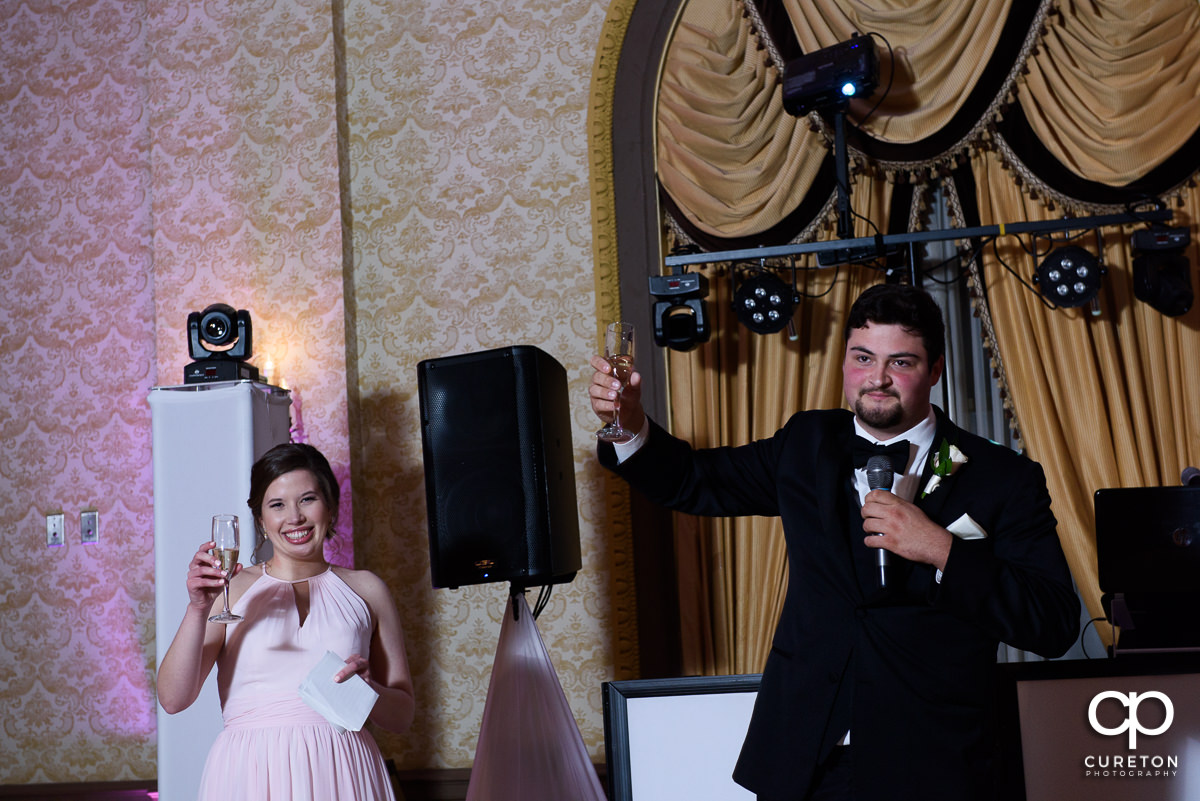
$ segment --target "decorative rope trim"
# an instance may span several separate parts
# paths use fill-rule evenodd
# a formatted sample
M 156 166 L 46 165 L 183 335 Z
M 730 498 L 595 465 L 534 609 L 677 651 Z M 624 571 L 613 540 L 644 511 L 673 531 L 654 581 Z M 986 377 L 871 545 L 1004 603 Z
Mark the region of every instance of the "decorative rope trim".
M 919 230 L 924 230 L 924 224 L 928 207 L 929 186 L 925 185 L 914 190 L 909 209 L 909 214 L 906 230 L 910 233 Z
M 677 247 L 692 246 L 697 246 L 697 244 L 682 228 L 672 213 L 667 212 L 663 215 L 665 224 L 666 234 L 665 248 L 667 253 L 671 253 L 675 251 Z
M 1058 205 L 1070 216 L 1082 216 L 1120 213 L 1128 210 L 1127 203 L 1105 204 L 1089 202 L 1062 193 L 1041 180 L 1017 155 L 999 132 L 994 132 L 990 138 L 990 147 L 998 156 L 1004 169 L 1012 173 L 1014 183 L 1031 199 L 1039 202 L 1053 212 Z M 1189 175 L 1160 196 L 1180 206 L 1184 204 L 1183 193 L 1196 182 L 1196 175 Z
M 760 43 L 767 53 L 771 65 L 773 65 L 777 76 L 781 76 L 785 65 L 781 54 L 775 42 L 770 36 L 765 23 L 754 0 L 742 0 L 743 14 L 749 21 L 750 32 Z
M 885 172 L 894 173 L 909 173 L 908 179 L 915 184 L 923 182 L 921 173 L 931 176 L 947 167 L 956 167 L 972 148 L 983 146 L 991 139 L 996 127 L 995 122 L 1002 117 L 1004 108 L 1015 102 L 1017 85 L 1022 75 L 1027 72 L 1027 62 L 1037 51 L 1039 45 L 1047 30 L 1046 23 L 1049 15 L 1056 10 L 1058 0 L 1042 0 L 1027 33 L 1019 53 L 1003 83 L 989 105 L 969 131 L 954 144 L 934 158 L 915 162 L 875 160 L 874 165 Z
M 810 222 L 789 244 L 798 244 L 815 241 L 822 230 L 832 231 L 836 228 L 837 220 L 837 192 L 836 188 L 831 193 L 819 212 Z
M 989 359 L 993 379 L 998 389 L 1006 418 L 1015 441 L 1020 442 L 1022 438 L 1019 421 L 1009 388 L 1006 371 L 1000 351 L 987 297 L 984 281 L 979 269 L 981 259 L 971 258 L 967 266 L 967 285 L 972 311 L 981 320 L 982 346 Z M 955 181 L 948 181 L 943 184 L 947 199 L 947 209 L 956 226 L 966 228 L 966 221 Z

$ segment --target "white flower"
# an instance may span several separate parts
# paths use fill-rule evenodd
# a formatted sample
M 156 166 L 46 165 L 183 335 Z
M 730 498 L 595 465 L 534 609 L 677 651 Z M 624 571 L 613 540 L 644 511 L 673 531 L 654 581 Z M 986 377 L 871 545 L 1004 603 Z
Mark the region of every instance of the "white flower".
M 936 489 L 944 476 L 952 475 L 956 470 L 968 461 L 967 457 L 955 446 L 950 444 L 947 440 L 943 439 L 939 448 L 933 455 L 933 474 L 923 491 L 921 497 L 925 497 Z

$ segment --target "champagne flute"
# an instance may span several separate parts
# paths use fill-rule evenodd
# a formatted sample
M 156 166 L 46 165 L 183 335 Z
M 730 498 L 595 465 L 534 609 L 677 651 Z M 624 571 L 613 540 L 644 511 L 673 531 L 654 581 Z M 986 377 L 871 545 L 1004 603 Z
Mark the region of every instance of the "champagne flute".
M 620 425 L 620 397 L 633 371 L 634 359 L 633 325 L 625 322 L 618 322 L 607 325 L 605 339 L 605 357 L 612 368 L 612 373 L 622 384 L 614 403 L 614 414 L 612 420 L 596 432 L 596 436 L 603 441 L 614 442 L 623 442 L 632 438 L 633 433 L 626 430 Z
M 231 612 L 229 606 L 229 577 L 237 564 L 240 550 L 238 517 L 230 514 L 219 514 L 212 517 L 212 539 L 215 544 L 215 555 L 220 561 L 222 570 L 227 571 L 224 587 L 224 611 L 208 618 L 210 622 L 225 623 L 234 623 L 244 618 Z

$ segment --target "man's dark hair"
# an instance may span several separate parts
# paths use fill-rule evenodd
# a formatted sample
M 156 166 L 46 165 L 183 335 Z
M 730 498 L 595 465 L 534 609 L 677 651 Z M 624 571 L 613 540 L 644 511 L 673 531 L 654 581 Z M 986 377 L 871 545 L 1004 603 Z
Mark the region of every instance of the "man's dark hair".
M 945 331 L 941 311 L 931 296 L 923 290 L 906 284 L 877 284 L 863 291 L 851 307 L 844 331 L 844 341 L 848 341 L 852 330 L 865 327 L 870 323 L 882 325 L 898 325 L 922 338 L 926 350 L 930 369 L 945 353 Z

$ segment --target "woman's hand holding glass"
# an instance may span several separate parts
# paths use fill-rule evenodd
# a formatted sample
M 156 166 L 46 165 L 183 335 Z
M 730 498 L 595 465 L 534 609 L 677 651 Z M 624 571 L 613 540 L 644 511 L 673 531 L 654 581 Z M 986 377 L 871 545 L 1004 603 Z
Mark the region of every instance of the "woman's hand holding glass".
M 243 618 L 228 612 L 228 583 L 242 569 L 237 560 L 238 538 L 236 530 L 236 517 L 232 527 L 226 522 L 218 522 L 217 515 L 214 519 L 213 538 L 206 542 L 202 543 L 189 564 L 186 583 L 190 605 L 208 612 L 216 600 L 223 595 L 226 599 L 225 612 L 210 618 L 216 622 L 235 622 Z M 223 561 L 229 563 L 228 571 L 223 565 Z M 226 612 L 230 617 L 220 619 Z
M 212 540 L 214 544 L 214 555 L 223 575 L 224 611 L 209 618 L 210 622 L 234 623 L 244 619 L 240 616 L 232 613 L 229 606 L 229 582 L 238 571 L 240 548 L 240 530 L 238 518 L 234 515 L 219 514 L 212 517 Z

